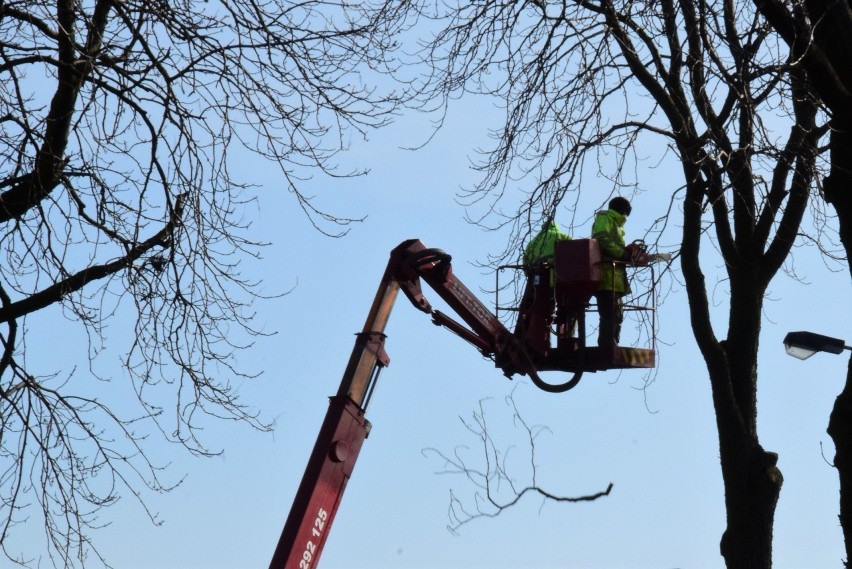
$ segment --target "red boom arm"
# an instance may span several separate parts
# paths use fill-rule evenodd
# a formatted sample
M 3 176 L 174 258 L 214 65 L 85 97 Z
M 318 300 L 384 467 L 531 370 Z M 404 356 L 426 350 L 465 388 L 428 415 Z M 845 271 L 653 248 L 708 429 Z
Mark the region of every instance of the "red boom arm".
M 453 276 L 448 255 L 436 250 L 428 249 L 418 240 L 409 240 L 394 249 L 364 327 L 357 340 L 336 396 L 331 398 L 329 407 L 270 565 L 270 569 L 310 569 L 315 566 L 321 554 L 344 490 L 370 426 L 365 417 L 365 411 L 381 370 L 390 362 L 383 348 L 385 327 L 400 287 L 418 308 L 433 315 L 436 321 L 456 331 L 486 353 L 495 353 L 497 346 L 513 339 L 511 334 L 470 291 Z M 421 293 L 419 281 L 421 276 L 456 310 L 474 331 L 433 310 Z
M 365 417 L 366 409 L 377 382 L 380 370 L 390 363 L 384 348 L 384 330 L 399 290 L 419 309 L 432 315 L 434 322 L 451 330 L 477 347 L 483 354 L 492 358 L 508 378 L 515 374 L 529 375 L 537 386 L 553 393 L 573 388 L 583 370 L 593 371 L 615 367 L 653 367 L 653 351 L 618 347 L 605 353 L 570 340 L 546 353 L 537 353 L 531 336 L 511 333 L 453 274 L 450 256 L 439 249 L 428 249 L 418 240 L 407 240 L 393 250 L 363 330 L 359 334 L 336 396 L 331 398 L 328 410 L 270 565 L 270 569 L 312 569 L 317 563 L 339 506 L 342 495 L 370 426 Z M 584 305 L 598 283 L 588 275 L 601 263 L 596 242 L 586 240 L 556 244 L 556 296 Z M 432 308 L 421 292 L 421 278 L 463 319 L 464 324 Z M 573 371 L 576 378 L 563 385 L 553 386 L 544 383 L 537 377 L 537 369 Z M 541 331 L 549 332 L 546 323 Z

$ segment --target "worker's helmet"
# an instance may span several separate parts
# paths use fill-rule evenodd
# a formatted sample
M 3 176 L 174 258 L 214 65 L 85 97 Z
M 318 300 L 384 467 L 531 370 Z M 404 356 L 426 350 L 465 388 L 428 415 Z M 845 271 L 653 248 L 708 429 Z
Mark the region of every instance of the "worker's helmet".
M 612 199 L 609 204 L 609 208 L 619 213 L 624 216 L 629 216 L 632 210 L 630 202 L 626 198 L 618 196 Z

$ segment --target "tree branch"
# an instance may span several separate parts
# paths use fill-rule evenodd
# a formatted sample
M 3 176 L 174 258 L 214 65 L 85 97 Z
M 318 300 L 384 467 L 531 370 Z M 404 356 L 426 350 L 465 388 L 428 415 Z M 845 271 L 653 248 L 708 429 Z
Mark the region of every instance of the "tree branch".
M 455 534 L 464 525 L 481 518 L 493 518 L 516 505 L 527 495 L 534 494 L 547 501 L 566 503 L 590 502 L 609 495 L 614 485 L 610 482 L 606 489 L 595 493 L 577 496 L 566 496 L 542 488 L 537 482 L 536 440 L 540 434 L 549 430 L 544 427 L 528 425 L 518 408 L 512 391 L 505 399 L 506 405 L 511 408 L 511 420 L 517 431 L 524 439 L 529 453 L 527 467 L 529 482 L 522 487 L 518 484 L 513 473 L 515 462 L 509 462 L 512 446 L 502 449 L 497 445 L 485 411 L 485 399 L 479 401 L 479 410 L 473 413 L 471 421 L 460 419 L 468 432 L 479 441 L 480 453 L 478 466 L 472 465 L 465 456 L 466 446 L 456 447 L 453 456 L 433 448 L 424 449 L 424 454 L 434 454 L 443 461 L 443 469 L 439 473 L 463 477 L 475 489 L 471 499 L 462 499 L 451 489 L 448 515 L 450 522 L 448 529 Z
M 4 306 L 0 309 L 0 322 L 11 322 L 25 315 L 44 308 L 61 300 L 68 295 L 80 290 L 88 284 L 97 280 L 111 276 L 126 268 L 130 267 L 133 263 L 155 247 L 167 247 L 171 242 L 175 228 L 180 225 L 185 203 L 186 195 L 182 194 L 178 198 L 170 219 L 156 234 L 130 248 L 125 255 L 108 263 L 97 265 L 93 265 L 81 270 L 65 279 L 31 295 L 24 299 Z

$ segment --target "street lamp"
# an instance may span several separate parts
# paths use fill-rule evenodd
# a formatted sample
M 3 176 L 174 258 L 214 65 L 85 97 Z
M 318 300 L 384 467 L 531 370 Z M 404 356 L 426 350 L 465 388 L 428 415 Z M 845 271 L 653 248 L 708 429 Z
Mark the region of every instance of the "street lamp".
M 852 350 L 852 346 L 846 346 L 844 340 L 829 337 L 811 332 L 803 331 L 789 332 L 785 337 L 783 341 L 785 348 L 787 354 L 802 360 L 806 359 L 818 352 L 826 352 L 836 354 L 840 354 L 845 350 Z

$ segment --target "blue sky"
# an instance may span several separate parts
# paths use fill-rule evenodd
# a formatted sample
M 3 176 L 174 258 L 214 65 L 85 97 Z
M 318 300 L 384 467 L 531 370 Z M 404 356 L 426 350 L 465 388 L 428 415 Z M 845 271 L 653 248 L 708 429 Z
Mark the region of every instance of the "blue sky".
M 524 378 L 509 381 L 473 348 L 437 327 L 400 297 L 387 329 L 391 365 L 385 370 L 367 417 L 373 424 L 320 562 L 321 569 L 394 568 L 495 568 L 696 569 L 724 567 L 717 548 L 725 523 L 715 426 L 706 371 L 689 330 L 685 293 L 674 278 L 659 311 L 659 367 L 649 388 L 642 371 L 588 374 L 575 390 L 557 396 L 539 391 Z M 321 205 L 351 216 L 368 215 L 345 239 L 329 239 L 311 228 L 289 195 L 279 193 L 273 169 L 246 160 L 261 188 L 253 235 L 272 242 L 261 260 L 246 266 L 272 293 L 293 288 L 290 294 L 258 304 L 260 322 L 277 335 L 261 340 L 239 360 L 264 375 L 242 386 L 241 392 L 276 428 L 268 435 L 228 423 L 212 424 L 205 435 L 226 450 L 221 458 L 195 459 L 166 446 L 154 448 L 154 455 L 171 462 L 170 475 L 185 482 L 171 493 L 148 501 L 164 524 L 155 528 L 136 504 L 125 499 L 104 519 L 112 524 L 100 533 L 103 553 L 117 569 L 267 568 L 327 405 L 336 390 L 357 332 L 362 326 L 391 249 L 406 238 L 418 238 L 453 255 L 455 273 L 473 290 L 491 287 L 494 278 L 472 264 L 501 249 L 505 234 L 484 231 L 465 222 L 454 193 L 478 179 L 467 163 L 472 148 L 487 145 L 486 128 L 496 115 L 479 104 L 455 105 L 444 130 L 424 149 L 414 153 L 397 148 L 419 142 L 420 118 L 409 119 L 355 147 L 344 163 L 369 166 L 372 174 L 356 180 L 314 179 L 309 185 Z M 845 377 L 847 358 L 821 354 L 803 362 L 785 356 L 781 340 L 790 330 L 809 330 L 849 339 L 849 273 L 829 271 L 813 248 L 796 250 L 796 270 L 810 285 L 780 275 L 772 284 L 761 337 L 759 423 L 762 445 L 778 453 L 785 478 L 775 525 L 775 568 L 838 567 L 844 554 L 837 514 L 837 477 L 829 463 L 834 451 L 825 430 L 831 407 Z M 570 505 L 528 499 L 495 519 L 473 521 L 454 536 L 446 530 L 450 488 L 462 496 L 473 493 L 462 479 L 439 474 L 443 464 L 422 450 L 433 447 L 450 453 L 458 445 L 476 445 L 458 418 L 470 416 L 483 398 L 498 440 L 513 441 L 504 399 L 511 392 L 528 422 L 548 426 L 551 433 L 540 438 L 537 456 L 540 484 L 556 494 L 592 494 L 614 482 L 613 494 L 594 503 Z M 652 185 L 634 205 L 627 236 L 638 236 L 665 211 L 677 171 L 656 170 L 643 179 Z M 576 218 L 582 220 L 605 199 L 606 183 L 590 181 Z M 721 285 L 714 294 L 720 323 L 728 316 Z M 522 457 L 516 478 L 525 480 Z M 588 233 L 589 225 L 580 225 L 574 234 Z M 562 210 L 559 219 L 570 219 L 574 212 Z

